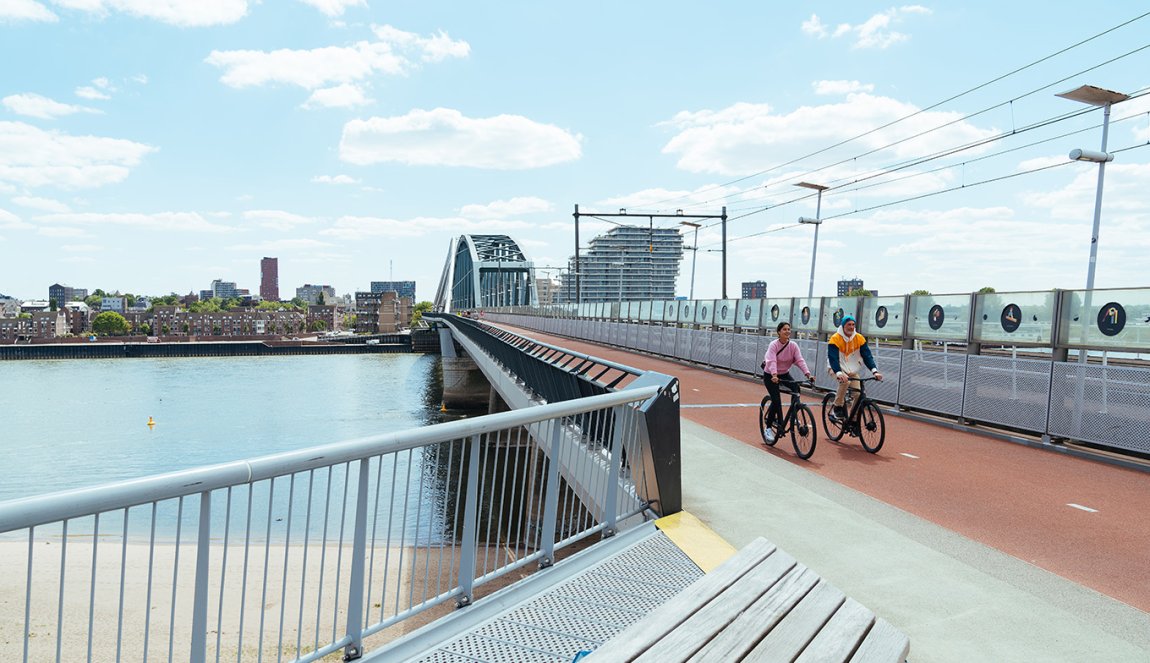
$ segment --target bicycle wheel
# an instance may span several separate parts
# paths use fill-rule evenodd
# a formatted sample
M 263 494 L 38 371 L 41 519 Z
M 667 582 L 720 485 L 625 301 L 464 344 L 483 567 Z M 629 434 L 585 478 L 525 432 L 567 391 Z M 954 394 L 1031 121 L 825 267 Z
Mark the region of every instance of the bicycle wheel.
M 812 410 L 807 405 L 800 405 L 795 411 L 791 429 L 792 442 L 797 456 L 802 459 L 808 459 L 814 454 L 817 438 L 817 424 Z
M 865 450 L 871 453 L 877 453 L 883 445 L 885 437 L 885 425 L 882 413 L 875 403 L 868 401 L 863 403 L 859 413 L 859 438 Z
M 822 403 L 822 417 L 823 427 L 827 437 L 833 441 L 837 441 L 842 438 L 845 431 L 845 422 L 841 420 L 832 421 L 830 416 L 832 411 L 835 393 L 829 393 L 824 396 Z
M 778 438 L 768 438 L 767 432 L 769 429 L 767 425 L 767 419 L 771 403 L 771 399 L 768 393 L 761 401 L 759 412 L 759 428 L 763 443 L 773 447 Z

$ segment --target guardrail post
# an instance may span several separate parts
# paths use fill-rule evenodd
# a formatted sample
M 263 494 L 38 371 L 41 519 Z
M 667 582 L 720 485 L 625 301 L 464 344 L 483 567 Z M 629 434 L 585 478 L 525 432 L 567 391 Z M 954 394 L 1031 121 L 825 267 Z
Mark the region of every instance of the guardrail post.
M 362 641 L 364 598 L 368 490 L 370 478 L 370 463 L 368 458 L 361 458 L 359 462 L 359 472 L 354 530 L 353 537 L 352 563 L 350 572 L 347 611 L 346 634 L 350 641 L 344 648 L 343 660 L 348 661 L 361 658 L 363 654 Z
M 480 435 L 471 435 L 469 446 L 469 456 L 464 521 L 464 530 L 462 535 L 459 574 L 458 582 L 461 589 L 461 594 L 457 602 L 457 607 L 465 607 L 472 602 L 478 540 L 479 465 L 482 448 Z
M 614 407 L 614 424 L 610 449 L 610 464 L 606 486 L 605 522 L 606 526 L 603 532 L 603 538 L 608 538 L 617 534 L 619 480 L 624 452 L 623 448 L 625 437 L 624 428 L 630 429 L 633 420 L 629 415 L 629 408 L 620 405 Z
M 547 476 L 545 487 L 543 527 L 540 533 L 543 555 L 539 563 L 540 568 L 550 567 L 554 562 L 557 514 L 559 495 L 559 458 L 563 427 L 562 419 L 552 419 L 552 437 Z
M 194 599 L 192 616 L 191 637 L 189 660 L 193 663 L 203 663 L 206 658 L 206 651 L 209 565 L 211 500 L 210 491 L 204 491 L 201 495 L 198 526 L 197 553 L 194 586 Z

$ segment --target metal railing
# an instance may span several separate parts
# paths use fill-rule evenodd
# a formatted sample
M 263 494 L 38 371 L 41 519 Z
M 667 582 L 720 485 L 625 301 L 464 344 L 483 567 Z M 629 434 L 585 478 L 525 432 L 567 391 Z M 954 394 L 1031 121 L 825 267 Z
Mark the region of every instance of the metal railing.
M 638 408 L 646 434 L 642 439 L 649 447 L 644 457 L 647 475 L 653 478 L 645 497 L 659 515 L 667 515 L 681 511 L 682 495 L 680 461 L 679 382 L 677 378 L 628 366 L 544 343 L 472 319 L 446 314 L 428 314 L 427 318 L 447 325 L 456 337 L 463 337 L 473 344 L 474 351 L 484 354 L 537 399 L 544 402 L 561 402 L 569 399 L 653 385 L 658 387 L 658 394 Z M 608 420 L 604 425 L 608 427 L 601 435 L 609 434 Z
M 647 512 L 646 431 L 637 408 L 660 391 L 650 386 L 220 465 L 0 503 L 0 550 L 6 572 L 0 580 L 0 661 L 315 661 L 341 650 L 348 660 L 363 655 L 364 640 L 435 606 L 470 604 L 479 586 L 533 563 L 549 566 L 557 550 Z M 577 493 L 594 493 L 603 508 L 583 509 Z M 567 482 L 559 478 L 559 458 L 574 472 Z
M 1150 403 L 1150 368 L 1064 361 L 1027 357 L 967 354 L 963 349 L 947 352 L 946 344 L 937 349 L 876 347 L 875 358 L 886 379 L 867 391 L 869 397 L 893 405 L 1053 438 L 1070 439 L 1137 453 L 1150 453 L 1150 421 L 1145 414 Z M 488 312 L 487 319 L 553 334 L 592 341 L 753 375 L 773 336 L 734 329 L 686 327 Z M 809 339 L 799 339 L 799 345 L 812 368 L 819 388 L 834 389 L 834 380 L 825 368 L 827 343 Z

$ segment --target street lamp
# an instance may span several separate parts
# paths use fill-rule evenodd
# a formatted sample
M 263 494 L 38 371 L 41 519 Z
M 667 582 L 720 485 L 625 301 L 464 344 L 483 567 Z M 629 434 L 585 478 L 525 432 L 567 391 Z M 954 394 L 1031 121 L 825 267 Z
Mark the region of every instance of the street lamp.
M 805 182 L 801 182 L 794 184 L 797 186 L 817 191 L 816 217 L 812 219 L 805 217 L 799 217 L 799 224 L 811 224 L 815 225 L 814 242 L 812 252 L 812 260 L 808 294 L 808 299 L 813 298 L 813 289 L 815 274 L 815 268 L 817 253 L 818 231 L 821 224 L 821 200 L 822 192 L 830 187 L 822 185 Z
M 701 224 L 695 222 L 685 221 L 681 221 L 679 225 L 690 227 L 694 229 L 694 246 L 690 248 L 693 252 L 689 299 L 693 301 L 693 293 L 695 277 L 695 269 L 697 260 L 698 242 L 698 230 Z M 682 211 L 677 209 L 677 213 Z
M 617 266 L 619 269 L 618 301 L 621 310 L 622 295 L 623 285 L 623 269 L 625 262 L 621 261 L 609 263 L 612 266 Z
M 1099 164 L 1092 232 L 1086 287 L 1088 294 L 1094 286 L 1104 178 L 1106 163 L 1113 160 L 1113 154 L 1106 153 L 1111 105 L 1128 99 L 1129 95 L 1085 84 L 1077 89 L 1055 95 L 1060 97 L 1086 104 L 1103 107 L 1104 116 L 1100 151 L 1077 149 L 1070 151 L 1070 160 L 1092 162 Z

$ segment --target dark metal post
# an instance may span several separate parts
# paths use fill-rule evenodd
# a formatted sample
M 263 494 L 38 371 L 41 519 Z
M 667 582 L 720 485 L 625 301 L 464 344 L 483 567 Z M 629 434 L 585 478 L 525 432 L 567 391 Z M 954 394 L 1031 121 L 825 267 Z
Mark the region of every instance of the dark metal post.
M 726 206 L 723 206 L 721 215 L 722 233 L 722 298 L 727 300 L 727 215 Z
M 580 282 L 581 272 L 579 262 L 579 250 L 580 245 L 579 236 L 579 205 L 575 204 L 574 218 L 575 224 L 575 251 L 574 255 L 575 287 L 575 304 L 581 304 L 581 286 Z

